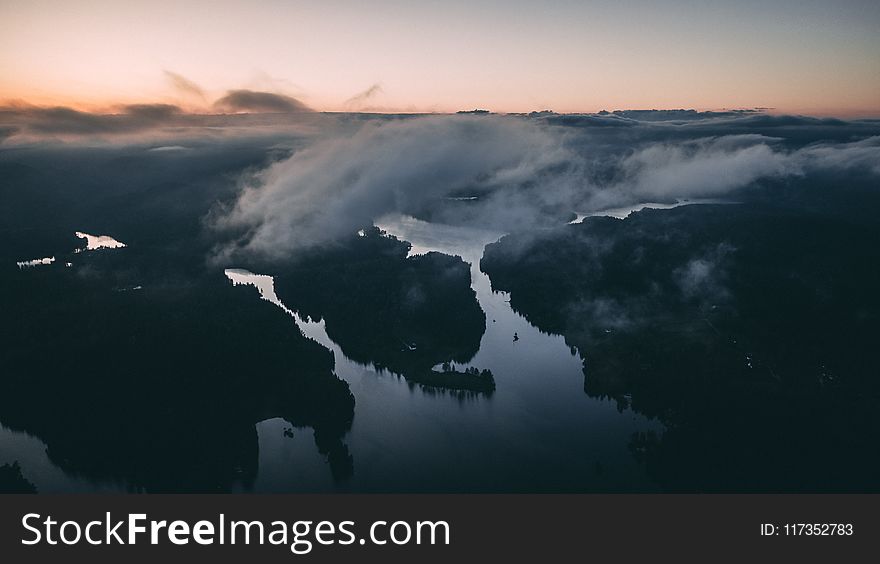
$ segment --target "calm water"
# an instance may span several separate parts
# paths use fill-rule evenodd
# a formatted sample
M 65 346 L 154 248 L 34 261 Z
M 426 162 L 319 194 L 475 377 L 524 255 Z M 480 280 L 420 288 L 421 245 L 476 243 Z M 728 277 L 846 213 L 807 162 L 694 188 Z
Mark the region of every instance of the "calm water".
M 411 255 L 434 251 L 460 256 L 471 265 L 472 286 L 488 320 L 479 351 L 468 365 L 492 370 L 498 387 L 492 396 L 451 393 L 410 384 L 400 376 L 349 360 L 326 333 L 323 321 L 303 320 L 276 297 L 272 276 L 231 268 L 223 272 L 233 285 L 255 285 L 261 296 L 287 312 L 304 333 L 334 352 L 337 374 L 349 384 L 356 400 L 354 423 L 345 440 L 354 461 L 354 474 L 344 481 L 335 481 L 323 456 L 317 452 L 311 428 L 293 428 L 279 417 L 258 423 L 259 469 L 253 487 L 240 485 L 237 490 L 269 491 L 436 491 L 651 490 L 655 488 L 628 448 L 631 435 L 638 431 L 662 432 L 661 425 L 629 410 L 620 412 L 612 401 L 594 399 L 585 395 L 582 359 L 559 336 L 542 333 L 509 307 L 508 294 L 492 291 L 489 278 L 478 269 L 485 244 L 497 240 L 502 233 L 426 223 L 412 217 L 384 217 L 378 225 L 391 234 L 412 243 Z M 0 427 L 0 464 L 18 459 L 24 474 L 42 491 L 112 491 L 129 489 L 124 483 L 102 483 L 64 473 L 46 455 L 44 443 L 29 434 Z M 109 237 L 89 238 L 89 248 L 116 248 L 124 246 Z
M 327 336 L 323 323 L 292 318 L 306 334 L 334 352 L 337 374 L 349 383 L 356 400 L 354 425 L 346 440 L 354 459 L 354 477 L 342 484 L 334 484 L 321 456 L 315 450 L 311 430 L 293 430 L 293 438 L 284 434 L 289 425 L 278 418 L 259 423 L 260 462 L 255 491 L 320 490 L 346 490 L 369 491 L 396 490 L 463 491 L 585 489 L 651 490 L 652 486 L 626 446 L 635 431 L 660 430 L 660 426 L 631 411 L 619 412 L 612 401 L 591 399 L 583 391 L 582 361 L 559 336 L 542 333 L 510 308 L 506 293 L 492 292 L 489 278 L 478 269 L 484 245 L 499 238 L 500 233 L 431 224 L 408 217 L 387 217 L 378 222 L 382 229 L 413 244 L 411 254 L 437 251 L 462 257 L 471 264 L 472 285 L 488 320 L 479 351 L 469 365 L 492 370 L 498 387 L 493 395 L 463 397 L 410 385 L 396 375 L 353 362 Z M 267 276 L 251 275 L 248 281 L 240 271 L 227 271 L 227 277 L 238 283 L 249 281 L 259 288 L 263 297 L 282 307 Z

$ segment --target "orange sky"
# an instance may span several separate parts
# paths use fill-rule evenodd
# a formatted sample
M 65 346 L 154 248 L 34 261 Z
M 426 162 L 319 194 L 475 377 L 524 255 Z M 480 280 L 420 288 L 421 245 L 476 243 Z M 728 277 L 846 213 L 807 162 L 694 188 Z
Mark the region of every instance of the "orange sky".
M 0 99 L 104 109 L 118 103 L 165 101 L 204 111 L 228 89 L 244 88 L 288 94 L 319 110 L 414 111 L 453 111 L 478 107 L 501 111 L 528 111 L 547 108 L 562 112 L 625 108 L 697 108 L 770 107 L 779 112 L 849 115 L 880 115 L 880 2 L 860 0 L 827 2 L 777 0 L 766 2 L 667 1 L 423 2 L 167 2 L 0 0 Z M 205 97 L 175 87 L 165 71 L 177 73 L 203 88 Z M 375 85 L 369 96 L 355 97 Z

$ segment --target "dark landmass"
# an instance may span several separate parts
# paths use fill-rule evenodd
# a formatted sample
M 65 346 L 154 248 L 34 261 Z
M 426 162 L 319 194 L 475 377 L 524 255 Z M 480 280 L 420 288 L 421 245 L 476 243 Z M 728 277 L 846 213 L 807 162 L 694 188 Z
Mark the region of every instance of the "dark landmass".
M 625 219 L 595 218 L 554 230 L 509 236 L 487 247 L 480 267 L 490 275 L 494 288 L 511 292 L 511 306 L 543 330 L 561 334 L 584 358 L 585 392 L 594 397 L 611 397 L 619 404 L 660 420 L 668 427 L 664 435 L 636 434 L 630 447 L 662 486 L 672 491 L 880 491 L 880 416 L 876 408 L 880 392 L 880 358 L 876 353 L 877 324 L 880 319 L 880 246 L 880 196 L 871 180 L 851 179 L 844 187 L 827 178 L 774 186 L 742 196 L 740 205 L 687 206 L 669 210 L 644 210 Z
M 266 147 L 239 147 L 233 140 L 229 146 L 195 149 L 184 159 L 157 155 L 142 148 L 51 148 L 2 154 L 0 168 L 11 173 L 0 186 L 5 204 L 0 212 L 6 244 L 0 250 L 0 362 L 5 370 L 0 382 L 0 424 L 29 432 L 47 444 L 50 459 L 64 470 L 96 480 L 119 481 L 138 491 L 227 491 L 233 487 L 249 487 L 257 473 L 258 447 L 255 422 L 281 416 L 293 425 L 314 427 L 317 449 L 327 457 L 331 472 L 340 480 L 351 474 L 354 465 L 342 438 L 351 425 L 355 401 L 346 383 L 334 376 L 332 353 L 304 336 L 284 312 L 257 297 L 256 289 L 233 288 L 220 269 L 205 263 L 215 242 L 205 232 L 202 220 L 218 199 L 235 196 L 235 170 L 265 164 Z M 73 235 L 74 230 L 111 235 L 129 246 L 121 249 L 73 252 L 85 244 Z M 17 259 L 56 255 L 55 264 L 24 269 L 15 267 Z
M 255 477 L 257 466 L 256 422 L 278 416 L 294 425 L 314 427 L 317 446 L 330 459 L 331 468 L 340 479 L 351 472 L 351 461 L 341 440 L 353 418 L 354 401 L 347 385 L 333 375 L 333 356 L 320 345 L 304 337 L 286 315 L 251 292 L 232 287 L 222 275 L 189 281 L 188 285 L 144 286 L 142 290 L 121 292 L 99 279 L 82 278 L 75 270 L 58 267 L 12 273 L 12 300 L 4 296 L 3 361 L 6 373 L 0 384 L 0 416 L 4 425 L 36 435 L 47 444 L 49 457 L 63 469 L 95 478 L 116 480 L 150 491 L 224 491 L 237 483 L 246 487 Z M 40 308 L 14 297 L 26 292 L 40 294 Z
M 486 321 L 470 285 L 470 268 L 462 259 L 434 252 L 407 258 L 410 244 L 368 228 L 362 236 L 354 236 L 332 247 L 311 253 L 286 266 L 275 266 L 276 293 L 287 306 L 312 319 L 325 319 L 327 335 L 341 347 L 346 356 L 357 362 L 376 365 L 409 378 L 420 378 L 435 365 L 449 361 L 463 363 L 471 359 L 478 350 Z
M 5 494 L 30 494 L 37 493 L 36 487 L 22 475 L 21 468 L 17 461 L 11 464 L 0 465 L 0 493 Z

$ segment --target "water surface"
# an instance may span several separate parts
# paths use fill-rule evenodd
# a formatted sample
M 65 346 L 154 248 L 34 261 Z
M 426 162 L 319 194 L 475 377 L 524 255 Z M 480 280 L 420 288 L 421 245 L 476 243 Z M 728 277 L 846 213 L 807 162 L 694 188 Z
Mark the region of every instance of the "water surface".
M 354 460 L 354 474 L 349 480 L 335 484 L 314 449 L 311 430 L 291 430 L 287 422 L 276 418 L 259 423 L 260 461 L 255 491 L 341 490 L 370 491 L 473 491 L 646 490 L 654 489 L 628 448 L 632 433 L 649 430 L 661 432 L 661 426 L 627 409 L 620 412 L 612 401 L 591 398 L 584 394 L 582 360 L 561 337 L 540 332 L 510 308 L 508 294 L 492 291 L 488 277 L 478 269 L 484 245 L 498 239 L 502 233 L 427 223 L 408 216 L 390 216 L 376 223 L 381 229 L 412 243 L 411 255 L 435 251 L 460 256 L 471 264 L 472 286 L 488 319 L 478 353 L 467 365 L 492 370 L 498 387 L 492 396 L 465 395 L 408 384 L 401 376 L 350 361 L 327 335 L 323 322 L 292 317 L 304 334 L 330 349 L 336 358 L 336 374 L 348 382 L 356 399 L 354 424 L 346 440 Z M 230 268 L 225 275 L 235 284 L 252 284 L 260 290 L 261 297 L 292 313 L 275 295 L 271 277 Z

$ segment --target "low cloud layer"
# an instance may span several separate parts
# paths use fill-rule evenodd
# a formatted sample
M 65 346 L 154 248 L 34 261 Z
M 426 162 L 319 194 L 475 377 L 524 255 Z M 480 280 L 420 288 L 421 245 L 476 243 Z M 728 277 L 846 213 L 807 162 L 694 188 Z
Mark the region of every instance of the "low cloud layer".
M 751 134 L 735 134 L 725 136 L 705 138 L 676 143 L 655 143 L 634 152 L 620 161 L 618 178 L 606 185 L 596 185 L 588 205 L 593 209 L 629 204 L 641 201 L 673 201 L 681 199 L 724 196 L 762 179 L 778 179 L 788 177 L 798 177 L 822 171 L 845 171 L 855 169 L 874 174 L 880 174 L 880 137 L 876 136 L 850 143 L 816 143 L 793 151 L 787 150 L 780 143 L 781 139 Z
M 310 112 L 263 113 L 259 112 L 213 113 L 192 113 L 172 104 L 143 104 L 121 105 L 102 112 L 87 112 L 64 106 L 45 107 L 17 104 L 0 108 L 0 142 L 5 146 L 22 146 L 46 144 L 122 146 L 137 144 L 177 145 L 190 143 L 200 145 L 209 144 L 220 138 L 238 137 L 245 143 L 248 138 L 271 136 L 287 138 L 334 126 L 339 120 L 331 116 Z
M 288 257 L 293 250 L 325 244 L 373 222 L 377 218 L 393 211 L 413 211 L 458 192 L 487 193 L 513 186 L 519 186 L 543 176 L 555 182 L 560 175 L 550 173 L 555 168 L 564 167 L 575 159 L 558 138 L 542 127 L 514 118 L 489 121 L 470 117 L 438 116 L 380 123 L 367 123 L 351 136 L 335 136 L 315 144 L 272 166 L 251 180 L 232 209 L 217 219 L 216 224 L 221 229 L 241 231 L 245 234 L 224 253 L 246 252 L 277 258 Z M 530 209 L 522 202 L 518 211 Z
M 0 108 L 0 148 L 56 144 L 111 147 L 149 153 L 179 167 L 199 151 L 265 152 L 263 169 L 236 171 L 241 180 L 237 199 L 222 201 L 206 220 L 218 242 L 218 257 L 247 256 L 284 260 L 303 249 L 330 244 L 389 214 L 404 214 L 435 222 L 507 232 L 563 224 L 582 214 L 647 202 L 673 203 L 681 199 L 707 198 L 736 199 L 738 191 L 761 185 L 833 177 L 828 189 L 857 177 L 871 184 L 880 174 L 880 120 L 847 121 L 799 116 L 773 116 L 754 111 L 699 113 L 685 110 L 562 115 L 545 112 L 529 115 L 412 115 L 328 114 L 306 111 L 300 101 L 278 94 L 240 90 L 228 93 L 217 104 L 230 114 L 197 114 L 171 104 L 139 104 L 114 107 L 111 113 L 91 113 L 64 107 L 47 108 L 20 104 Z
M 21 104 L 0 109 L 0 118 L 18 126 L 21 131 L 39 134 L 61 134 L 86 135 L 124 133 L 152 128 L 171 122 L 181 114 L 180 108 L 170 104 L 139 104 L 118 106 L 113 113 L 90 113 L 62 106 L 52 107 L 41 107 Z
M 280 93 L 242 89 L 230 90 L 210 104 L 208 94 L 196 83 L 177 73 L 166 70 L 164 75 L 177 96 L 171 99 L 175 102 L 122 104 L 91 110 L 86 110 L 65 106 L 38 106 L 17 99 L 0 104 L 0 142 L 15 137 L 14 142 L 27 144 L 49 141 L 82 141 L 73 138 L 101 138 L 120 143 L 137 142 L 131 134 L 145 133 L 163 137 L 200 135 L 195 130 L 201 128 L 213 128 L 213 133 L 203 129 L 201 135 L 212 135 L 223 129 L 235 130 L 236 134 L 247 137 L 266 124 L 291 125 L 291 121 L 315 112 L 299 99 Z M 375 92 L 367 91 L 363 95 L 370 96 Z
M 880 174 L 880 132 L 850 142 L 816 141 L 792 148 L 783 137 L 743 131 L 742 121 L 757 117 L 749 112 L 686 119 L 654 119 L 618 127 L 563 126 L 556 120 L 506 116 L 441 116 L 366 123 L 353 134 L 333 135 L 248 179 L 236 204 L 215 218 L 214 225 L 236 236 L 221 252 L 221 257 L 243 252 L 281 260 L 301 249 L 329 243 L 389 213 L 426 214 L 438 221 L 513 230 L 538 227 L 548 216 L 562 222 L 566 212 L 587 212 L 648 201 L 673 202 L 680 199 L 727 196 L 763 180 L 801 177 L 824 171 L 856 171 L 862 174 Z M 705 127 L 722 128 L 726 119 L 732 134 L 704 136 Z M 629 116 L 611 114 L 585 117 L 632 122 Z M 799 118 L 802 128 L 829 126 L 807 118 Z M 861 131 L 863 124 L 849 128 L 852 136 Z M 781 120 L 788 127 L 797 120 Z

